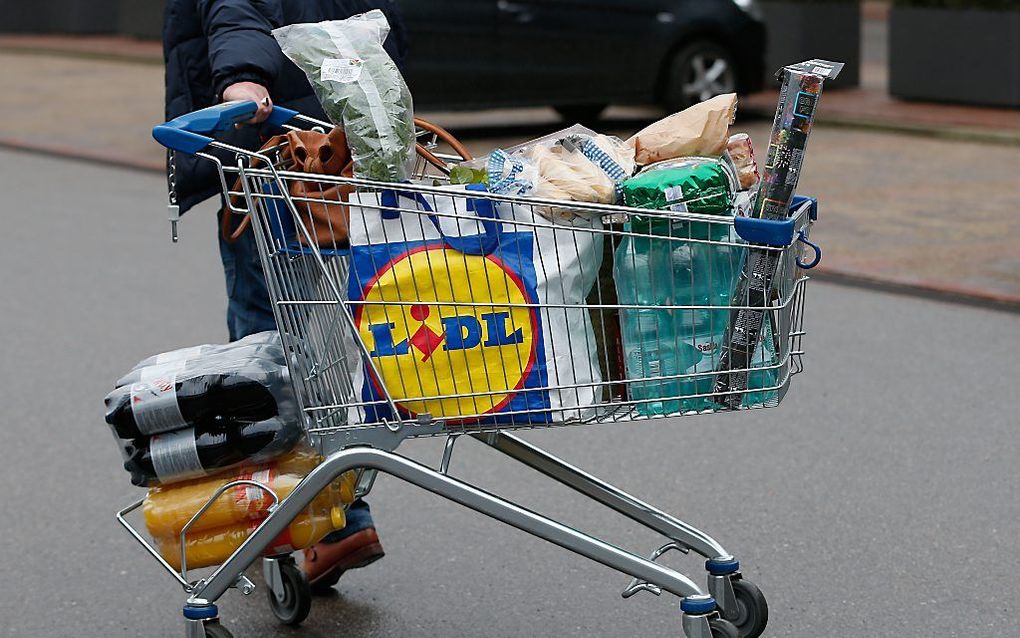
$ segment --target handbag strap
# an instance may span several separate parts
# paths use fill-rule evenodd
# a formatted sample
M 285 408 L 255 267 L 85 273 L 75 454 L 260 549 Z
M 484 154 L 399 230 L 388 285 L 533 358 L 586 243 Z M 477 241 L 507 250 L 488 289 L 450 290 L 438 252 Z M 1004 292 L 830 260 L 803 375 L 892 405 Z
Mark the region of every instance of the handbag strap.
M 465 160 L 471 160 L 472 156 L 468 149 L 453 135 L 443 128 L 426 120 L 415 117 L 414 122 L 416 127 L 433 134 L 440 140 L 448 144 L 455 153 Z M 233 229 L 233 220 L 228 206 L 224 206 L 221 215 L 221 235 L 224 240 L 230 243 L 237 241 L 250 225 L 250 218 L 247 214 L 242 218 L 237 227 Z M 436 156 L 421 143 L 416 143 L 416 154 L 443 172 L 449 174 L 449 169 L 446 162 Z M 263 148 L 277 146 L 286 136 L 275 136 L 266 143 Z M 354 162 L 349 162 L 339 174 L 346 176 L 353 175 L 347 170 L 352 168 Z M 233 191 L 241 191 L 240 176 L 235 183 Z M 296 167 L 288 167 L 288 170 L 301 170 Z M 486 203 L 492 208 L 491 201 Z
M 404 198 L 414 201 L 419 210 L 425 213 L 447 246 L 464 254 L 482 256 L 490 254 L 498 247 L 501 224 L 491 200 L 484 198 L 468 198 L 467 209 L 474 212 L 481 222 L 483 233 L 474 235 L 465 235 L 461 236 L 449 235 L 444 231 L 437 216 L 422 193 L 386 189 L 382 191 L 380 197 L 382 219 L 397 219 L 402 214 L 398 207 L 399 199 Z M 465 188 L 472 191 L 485 192 L 484 184 L 469 184 Z

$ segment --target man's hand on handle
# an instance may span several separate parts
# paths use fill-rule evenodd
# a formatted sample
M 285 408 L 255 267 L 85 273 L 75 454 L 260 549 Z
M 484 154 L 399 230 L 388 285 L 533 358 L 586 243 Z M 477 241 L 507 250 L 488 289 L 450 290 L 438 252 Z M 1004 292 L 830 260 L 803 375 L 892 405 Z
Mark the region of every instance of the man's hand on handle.
M 229 85 L 223 91 L 223 101 L 247 100 L 257 102 L 259 107 L 253 118 L 249 120 L 244 124 L 259 124 L 268 118 L 272 110 L 272 102 L 267 88 L 257 83 L 244 81 Z

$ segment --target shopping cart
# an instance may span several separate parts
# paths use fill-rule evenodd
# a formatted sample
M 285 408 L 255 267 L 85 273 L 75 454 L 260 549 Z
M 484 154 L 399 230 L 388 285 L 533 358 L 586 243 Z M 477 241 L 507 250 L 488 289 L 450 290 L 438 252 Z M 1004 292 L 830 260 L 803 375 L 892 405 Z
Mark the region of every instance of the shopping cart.
M 334 479 L 350 469 L 359 472 L 358 495 L 366 494 L 381 471 L 626 574 L 632 579 L 621 595 L 667 592 L 679 596 L 683 630 L 688 638 L 759 636 L 765 628 L 769 608 L 759 589 L 741 576 L 739 562 L 711 536 L 511 434 L 516 429 L 633 421 L 777 406 L 786 394 L 792 376 L 802 370 L 802 319 L 807 269 L 816 264 L 821 253 L 807 238 L 817 210 L 815 200 L 798 197 L 784 222 L 674 212 L 667 236 L 649 226 L 623 222 L 666 214 L 614 206 L 511 197 L 448 185 L 448 162 L 462 159 L 438 152 L 436 129 L 418 131 L 422 151 L 411 183 L 397 184 L 281 170 L 281 145 L 254 153 L 207 137 L 251 117 L 255 103 L 228 103 L 183 116 L 154 129 L 154 137 L 174 153 L 189 153 L 215 163 L 230 211 L 250 218 L 310 443 L 326 458 L 282 501 L 266 485 L 248 483 L 269 493 L 275 503 L 270 515 L 226 561 L 205 577 L 191 580 L 183 554 L 187 531 L 204 509 L 181 531 L 182 569 L 176 572 L 125 518 L 141 501 L 118 512 L 118 520 L 172 574 L 189 595 L 183 608 L 189 638 L 230 636 L 218 621 L 217 601 L 231 587 L 249 595 L 256 587 L 243 573 L 261 557 L 272 610 L 284 623 L 297 624 L 309 613 L 309 589 L 290 556 L 262 556 L 271 541 Z M 356 221 L 378 214 L 402 224 L 361 231 L 362 252 L 421 239 L 417 234 L 474 224 L 475 238 L 502 242 L 536 233 L 552 233 L 557 251 L 583 245 L 604 254 L 598 280 L 584 300 L 561 295 L 467 294 L 427 269 L 412 273 L 413 290 L 398 298 L 373 297 L 354 285 Z M 652 309 L 673 318 L 672 333 L 621 347 L 621 315 L 651 309 L 646 303 L 620 304 L 612 280 L 612 254 L 624 241 L 667 241 L 674 253 L 715 249 L 733 276 L 750 253 L 774 255 L 778 265 L 761 304 L 750 305 L 751 298 L 706 301 L 680 280 L 671 300 Z M 647 557 L 627 551 L 466 483 L 448 472 L 455 442 L 464 434 L 662 535 L 665 542 Z M 680 348 L 699 330 L 718 334 L 739 311 L 758 312 L 764 319 L 767 355 L 746 368 L 719 370 L 745 379 L 720 395 L 703 366 L 694 373 L 661 365 L 628 379 L 628 356 L 639 362 L 655 355 L 645 349 Z M 547 401 L 507 403 L 506 396 L 525 391 L 517 358 L 452 352 L 495 343 L 524 342 L 498 339 L 559 321 L 568 328 L 543 344 L 554 364 L 588 368 L 538 375 L 526 391 Z M 446 436 L 446 447 L 436 470 L 394 452 L 404 439 Z M 310 205 L 345 207 L 351 227 L 343 241 L 322 242 L 321 220 L 306 213 Z M 672 550 L 706 557 L 707 588 L 657 560 Z M 276 106 L 268 124 L 287 129 L 329 129 L 331 125 Z M 301 195 L 291 187 L 297 182 L 344 186 L 348 196 L 331 201 Z M 423 326 L 433 310 L 457 333 L 431 331 L 422 341 L 408 324 L 413 319 Z M 459 365 L 481 373 L 489 385 L 438 378 Z M 505 232 L 491 237 L 477 230 L 481 208 L 493 212 Z M 404 324 L 406 340 L 365 329 L 368 316 L 382 317 L 385 329 Z M 471 323 L 488 311 L 490 323 L 471 340 Z M 402 354 L 415 360 L 409 367 L 383 361 L 383 355 Z M 710 346 L 698 354 L 718 367 L 721 354 Z M 485 252 L 472 256 L 455 252 L 454 259 L 500 261 Z M 491 319 L 494 308 L 509 316 L 509 325 Z M 449 367 L 419 365 L 429 354 Z M 177 221 L 171 169 L 171 220 Z M 562 260 L 546 252 L 541 268 Z M 815 252 L 809 264 L 801 261 L 807 246 Z M 391 276 L 385 266 L 375 279 Z

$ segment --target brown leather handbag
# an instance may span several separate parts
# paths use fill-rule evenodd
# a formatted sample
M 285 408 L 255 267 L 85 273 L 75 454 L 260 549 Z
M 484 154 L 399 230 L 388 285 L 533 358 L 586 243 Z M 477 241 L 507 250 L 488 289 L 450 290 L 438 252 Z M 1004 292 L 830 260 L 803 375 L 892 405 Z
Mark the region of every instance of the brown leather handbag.
M 314 243 L 319 247 L 330 248 L 346 245 L 348 236 L 349 210 L 340 202 L 346 202 L 354 187 L 348 184 L 334 184 L 309 180 L 290 180 L 288 189 L 299 215 Z M 314 131 L 293 131 L 270 138 L 261 149 L 267 151 L 282 146 L 280 168 L 285 171 L 349 177 L 353 175 L 353 164 L 343 129 L 336 127 L 327 134 Z M 465 160 L 472 159 L 471 153 L 445 129 L 419 118 L 415 118 L 415 127 L 428 131 L 450 146 L 455 153 Z M 232 215 L 225 211 L 221 218 L 221 233 L 227 241 L 236 241 L 250 225 L 250 218 L 246 215 L 236 228 L 232 228 Z M 444 173 L 449 173 L 449 166 L 420 144 L 415 147 L 419 156 Z M 307 244 L 305 235 L 299 232 L 297 239 L 303 244 Z M 239 179 L 233 190 L 240 190 Z M 255 161 L 252 168 L 258 168 Z

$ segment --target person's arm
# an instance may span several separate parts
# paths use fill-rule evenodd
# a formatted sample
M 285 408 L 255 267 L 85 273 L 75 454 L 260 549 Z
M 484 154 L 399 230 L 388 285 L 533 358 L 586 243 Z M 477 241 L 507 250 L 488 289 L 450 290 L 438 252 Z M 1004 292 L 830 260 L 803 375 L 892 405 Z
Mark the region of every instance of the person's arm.
M 208 44 L 208 52 L 213 84 L 217 97 L 224 101 L 237 100 L 252 100 L 259 103 L 259 109 L 250 123 L 262 122 L 270 113 L 272 106 L 268 90 L 280 71 L 281 58 L 278 45 L 271 33 L 273 26 L 255 7 L 250 0 L 198 0 L 197 5 Z

